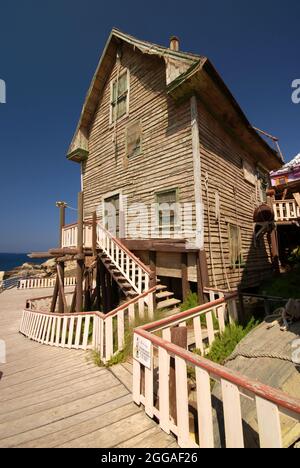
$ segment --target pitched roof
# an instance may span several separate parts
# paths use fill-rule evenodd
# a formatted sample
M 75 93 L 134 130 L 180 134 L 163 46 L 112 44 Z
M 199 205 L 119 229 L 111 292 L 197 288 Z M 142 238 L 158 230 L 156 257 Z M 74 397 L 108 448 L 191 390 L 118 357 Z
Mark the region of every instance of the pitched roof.
M 168 60 L 182 62 L 185 71 L 178 76 L 168 85 L 167 92 L 175 98 L 191 91 L 190 87 L 202 97 L 207 90 L 201 81 L 207 82 L 207 76 L 210 81 L 209 86 L 214 98 L 220 100 L 228 109 L 228 124 L 237 130 L 237 121 L 241 121 L 240 136 L 246 139 L 247 144 L 253 149 L 254 153 L 261 155 L 262 162 L 269 169 L 279 168 L 282 164 L 281 158 L 252 127 L 241 108 L 220 76 L 209 60 L 205 56 L 174 50 L 146 41 L 140 40 L 113 27 L 107 41 L 90 86 L 84 103 L 77 128 L 68 152 L 68 156 L 72 155 L 75 148 L 80 147 L 83 151 L 87 152 L 88 129 L 93 117 L 99 100 L 99 96 L 105 85 L 107 77 L 115 62 L 117 49 L 120 42 L 124 42 L 146 54 L 155 55 L 164 59 L 167 64 Z M 214 106 L 215 110 L 220 106 Z
M 80 130 L 84 133 L 84 129 L 87 129 L 91 119 L 95 111 L 97 104 L 97 98 L 101 92 L 105 84 L 108 70 L 115 60 L 116 52 L 118 44 L 122 41 L 130 45 L 144 53 L 150 55 L 155 55 L 165 59 L 166 60 L 170 58 L 180 61 L 185 62 L 188 66 L 198 62 L 204 62 L 207 58 L 195 54 L 179 51 L 172 50 L 166 47 L 160 46 L 150 42 L 140 40 L 130 35 L 126 34 L 115 28 L 113 28 L 109 36 L 100 59 L 95 73 L 92 80 L 87 94 L 84 103 L 77 128 L 73 140 L 77 137 Z M 72 150 L 72 143 L 69 150 L 70 153 Z
M 289 172 L 298 167 L 300 168 L 300 153 L 294 157 L 291 161 L 284 165 L 281 169 L 277 171 L 273 171 L 270 175 L 275 176 Z

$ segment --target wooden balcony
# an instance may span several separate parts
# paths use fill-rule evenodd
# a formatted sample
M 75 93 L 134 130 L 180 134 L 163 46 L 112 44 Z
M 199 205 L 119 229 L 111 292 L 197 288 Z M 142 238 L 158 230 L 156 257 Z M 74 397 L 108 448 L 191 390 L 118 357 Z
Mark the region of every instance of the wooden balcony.
M 73 224 L 67 225 L 62 229 L 62 248 L 76 248 L 78 240 L 78 227 L 77 223 Z M 84 222 L 84 232 L 83 239 L 85 248 L 92 248 L 92 222 Z
M 275 221 L 278 222 L 291 222 L 296 221 L 300 219 L 300 208 L 297 203 L 296 200 L 292 199 L 293 200 L 275 200 L 274 203 L 273 207 L 275 216 Z

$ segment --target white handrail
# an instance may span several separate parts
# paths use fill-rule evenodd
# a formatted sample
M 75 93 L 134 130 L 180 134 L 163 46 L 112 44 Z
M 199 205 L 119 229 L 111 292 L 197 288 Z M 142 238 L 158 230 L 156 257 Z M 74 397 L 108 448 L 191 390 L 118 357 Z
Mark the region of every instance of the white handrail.
M 134 290 L 139 294 L 141 294 L 149 289 L 150 285 L 151 270 L 147 267 L 124 246 L 119 240 L 114 237 L 105 229 L 99 224 L 97 226 L 97 240 L 98 246 L 102 249 L 117 268 L 127 280 Z
M 141 364 L 139 357 L 134 354 L 133 367 L 133 399 L 136 404 L 143 404 L 147 415 L 158 419 L 161 429 L 168 433 L 173 432 L 177 437 L 179 446 L 183 448 L 213 448 L 215 444 L 215 429 L 213 418 L 212 393 L 212 381 L 219 382 L 221 390 L 226 444 L 226 448 L 239 448 L 244 446 L 243 408 L 240 401 L 245 396 L 252 401 L 258 417 L 258 438 L 262 448 L 279 448 L 283 447 L 282 432 L 285 422 L 282 418 L 292 418 L 296 422 L 300 422 L 300 400 L 291 397 L 287 394 L 246 377 L 230 369 L 216 364 L 175 345 L 170 342 L 170 334 L 165 331 L 168 318 L 158 322 L 146 325 L 135 330 L 134 344 L 143 339 L 143 346 L 148 350 L 149 362 L 147 366 Z M 170 367 L 171 357 L 175 362 L 176 410 L 176 419 L 170 407 Z M 195 375 L 195 388 L 191 396 L 188 391 L 188 374 L 193 368 Z M 222 303 L 222 298 L 206 307 L 199 308 L 202 312 Z M 196 309 L 180 314 L 182 319 L 194 316 Z M 178 317 L 169 320 L 169 325 L 178 325 Z M 162 338 L 156 334 L 158 330 L 163 330 Z M 191 403 L 194 409 L 191 413 Z

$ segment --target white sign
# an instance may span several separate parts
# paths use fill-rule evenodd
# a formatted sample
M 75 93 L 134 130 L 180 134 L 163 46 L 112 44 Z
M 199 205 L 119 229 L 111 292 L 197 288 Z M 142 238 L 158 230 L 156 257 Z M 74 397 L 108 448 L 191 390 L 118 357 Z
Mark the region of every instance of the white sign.
M 6 362 L 6 346 L 5 341 L 0 339 L 0 364 L 5 364 Z
M 152 349 L 151 342 L 148 340 L 136 334 L 134 336 L 133 353 L 133 357 L 143 365 L 147 368 L 150 369 L 152 368 Z

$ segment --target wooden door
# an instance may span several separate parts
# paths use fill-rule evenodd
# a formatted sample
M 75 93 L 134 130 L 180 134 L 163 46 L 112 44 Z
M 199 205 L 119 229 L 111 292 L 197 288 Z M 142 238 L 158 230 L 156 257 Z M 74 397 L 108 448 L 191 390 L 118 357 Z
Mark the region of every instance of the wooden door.
M 120 195 L 119 194 L 106 198 L 104 201 L 104 225 L 107 230 L 115 237 L 119 237 L 120 233 Z

